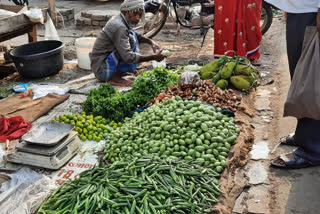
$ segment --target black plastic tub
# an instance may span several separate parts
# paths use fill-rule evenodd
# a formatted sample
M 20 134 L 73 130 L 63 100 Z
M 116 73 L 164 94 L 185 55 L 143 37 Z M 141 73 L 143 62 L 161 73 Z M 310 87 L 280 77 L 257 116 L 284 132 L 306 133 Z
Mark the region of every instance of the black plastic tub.
M 60 41 L 54 40 L 46 40 L 44 41 L 35 42 L 26 44 L 13 49 L 9 53 L 15 65 L 18 72 L 25 78 L 41 78 L 53 75 L 57 73 L 62 69 L 64 60 L 63 51 L 64 44 Z

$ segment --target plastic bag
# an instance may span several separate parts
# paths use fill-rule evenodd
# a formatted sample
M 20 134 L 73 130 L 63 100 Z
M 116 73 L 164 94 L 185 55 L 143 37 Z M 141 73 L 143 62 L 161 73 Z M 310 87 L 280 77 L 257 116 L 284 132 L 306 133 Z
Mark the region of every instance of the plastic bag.
M 61 41 L 56 29 L 48 13 L 47 16 L 47 20 L 45 24 L 45 40 L 57 40 Z
M 16 15 L 18 13 L 14 13 L 14 12 L 1 9 L 0 10 L 0 19 L 5 18 Z
M 28 17 L 31 22 L 39 23 L 43 24 L 44 23 L 44 19 L 41 9 L 37 8 L 31 8 L 31 9 L 24 12 L 23 13 Z
M 309 25 L 306 29 L 305 34 L 301 56 L 297 64 L 291 84 L 288 93 L 284 108 L 284 116 L 292 116 L 298 119 L 305 118 L 310 118 L 316 120 L 320 120 L 320 83 L 319 85 L 320 75 L 319 71 L 320 63 L 320 41 L 318 33 L 317 28 Z
M 51 84 L 53 85 L 35 85 L 31 87 L 33 91 L 33 100 L 43 97 L 50 93 L 54 93 L 60 95 L 62 95 L 66 93 L 70 90 L 69 88 L 65 86 L 61 86 L 55 85 Z
M 2 184 L 0 191 L 0 209 L 2 214 L 14 214 L 35 213 L 40 206 L 43 201 L 48 197 L 51 191 L 57 187 L 54 182 L 54 181 L 47 177 L 39 174 L 28 168 L 22 168 L 17 172 L 13 174 L 8 174 L 11 178 L 11 180 Z
M 190 72 L 186 71 L 188 72 L 185 72 L 180 75 L 178 85 L 181 86 L 188 83 L 198 84 L 200 81 L 200 77 L 198 73 L 196 72 L 188 71 Z

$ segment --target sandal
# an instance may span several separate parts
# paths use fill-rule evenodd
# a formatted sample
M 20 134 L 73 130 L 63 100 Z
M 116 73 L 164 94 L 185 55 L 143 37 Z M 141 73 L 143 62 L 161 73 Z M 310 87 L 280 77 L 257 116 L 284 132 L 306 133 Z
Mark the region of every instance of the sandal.
M 297 145 L 294 139 L 294 133 L 292 133 L 286 136 L 281 137 L 280 140 L 280 144 L 284 145 L 297 146 Z
M 285 154 L 281 155 L 274 159 L 270 161 L 271 165 L 275 167 L 283 168 L 288 169 L 296 169 L 305 168 L 313 165 L 308 161 L 307 160 L 296 155 L 295 155 L 293 151 L 292 153 Z M 287 156 L 291 154 L 293 154 L 294 159 L 291 159 Z M 284 164 L 278 163 L 278 161 L 281 160 L 285 163 Z
M 255 60 L 250 59 L 250 61 L 252 65 L 257 67 L 261 66 L 261 64 L 259 60 L 257 59 L 253 59 Z

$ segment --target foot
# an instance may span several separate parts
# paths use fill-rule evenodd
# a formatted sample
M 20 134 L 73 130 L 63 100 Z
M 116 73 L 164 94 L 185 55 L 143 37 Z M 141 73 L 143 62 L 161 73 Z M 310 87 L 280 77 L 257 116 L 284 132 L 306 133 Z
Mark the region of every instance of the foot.
M 130 80 L 126 80 L 122 78 L 114 78 L 110 80 L 109 79 L 108 83 L 115 86 L 126 87 L 130 87 L 133 83 L 134 82 Z
M 297 144 L 295 142 L 294 137 L 294 133 L 292 133 L 287 136 L 281 137 L 280 140 L 280 144 L 285 145 L 297 146 Z
M 261 66 L 261 64 L 259 60 L 257 59 L 253 59 L 255 60 L 250 60 L 252 65 L 255 66 Z
M 289 153 L 278 156 L 277 158 L 271 160 L 271 165 L 277 167 L 289 169 L 296 169 L 308 167 L 312 165 L 309 161 L 294 154 L 294 152 Z

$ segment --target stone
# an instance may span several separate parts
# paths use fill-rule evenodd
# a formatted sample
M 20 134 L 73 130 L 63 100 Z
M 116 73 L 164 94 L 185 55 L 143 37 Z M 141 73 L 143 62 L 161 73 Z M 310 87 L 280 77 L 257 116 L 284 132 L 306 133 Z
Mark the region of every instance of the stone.
M 257 160 L 264 159 L 268 159 L 268 155 L 269 151 L 268 142 L 265 141 L 261 141 L 254 144 L 250 153 L 251 155 L 251 159 Z
M 233 208 L 232 213 L 243 213 L 246 207 L 244 204 L 244 202 L 247 198 L 248 197 L 248 193 L 244 192 L 242 192 L 238 198 L 236 200 L 235 204 Z
M 271 110 L 270 103 L 270 96 L 271 92 L 268 90 L 263 89 L 259 89 L 257 93 L 255 105 L 255 107 L 258 111 L 267 110 Z
M 267 181 L 268 175 L 267 171 L 266 171 L 265 167 L 262 163 L 258 162 L 255 162 L 248 164 L 246 168 L 249 170 L 246 173 L 246 175 L 249 179 L 249 184 L 250 184 L 254 185 L 263 183 Z
M 247 207 L 247 211 L 248 213 L 261 214 L 268 214 L 270 213 L 269 209 L 269 205 L 270 201 L 268 197 L 262 196 L 258 196 L 256 197 L 251 199 L 246 202 Z
M 259 196 L 268 197 L 269 190 L 270 190 L 267 185 L 256 185 L 258 186 L 253 186 L 248 190 L 249 198 L 255 197 Z

